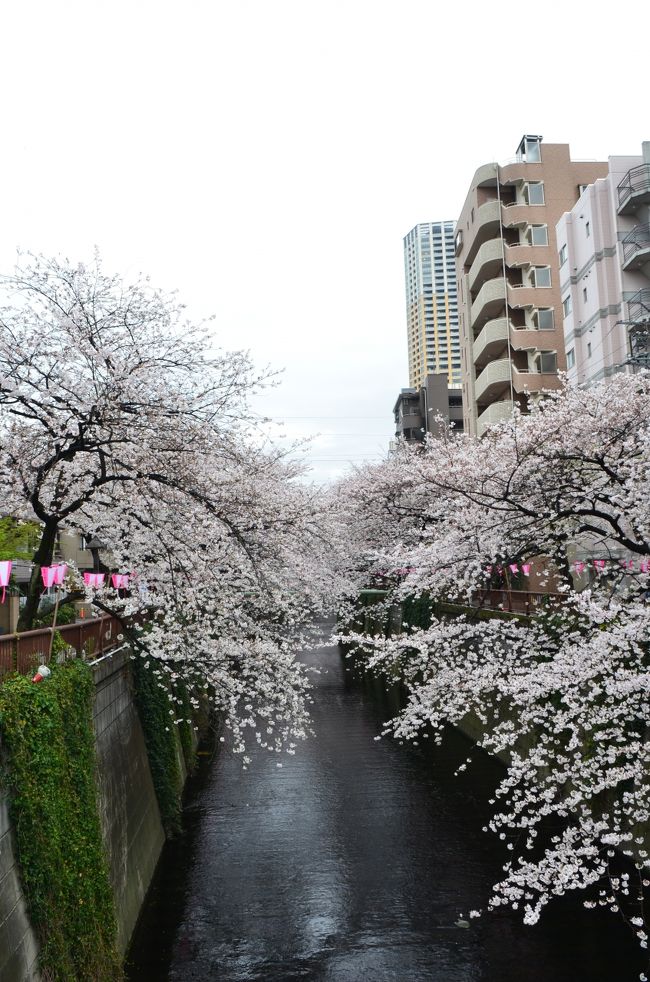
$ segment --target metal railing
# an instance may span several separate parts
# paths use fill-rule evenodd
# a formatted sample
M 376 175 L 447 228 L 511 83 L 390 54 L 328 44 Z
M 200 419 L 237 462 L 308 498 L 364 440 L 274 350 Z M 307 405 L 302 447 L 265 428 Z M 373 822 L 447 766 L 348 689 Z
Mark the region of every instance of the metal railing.
M 639 251 L 650 248 L 650 224 L 636 226 L 622 241 L 624 262 L 626 262 Z
M 53 630 L 59 633 L 70 650 L 71 657 L 80 657 L 90 660 L 100 657 L 123 642 L 118 639 L 123 630 L 120 621 L 115 617 L 110 615 L 59 626 Z M 0 635 L 0 678 L 7 673 L 16 671 L 22 674 L 32 674 L 40 664 L 48 664 L 52 629 L 47 627 L 8 635 Z
M 618 201 L 618 205 L 619 209 L 624 206 L 631 197 L 635 194 L 644 191 L 650 191 L 650 164 L 644 163 L 629 170 L 617 187 Z
M 628 312 L 630 321 L 650 321 L 650 288 L 646 288 L 639 291 L 628 300 Z
M 489 589 L 482 591 L 478 591 L 473 595 L 472 602 L 475 607 L 493 610 L 498 610 L 529 615 L 533 614 L 544 607 L 560 604 L 566 599 L 563 594 L 552 592 L 544 592 L 498 589 Z

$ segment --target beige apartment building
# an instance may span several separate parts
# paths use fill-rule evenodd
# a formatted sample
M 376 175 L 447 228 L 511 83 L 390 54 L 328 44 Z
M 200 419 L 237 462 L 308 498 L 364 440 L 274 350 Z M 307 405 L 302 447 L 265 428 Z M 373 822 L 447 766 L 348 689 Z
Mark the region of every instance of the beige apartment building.
M 455 243 L 465 432 L 482 435 L 488 426 L 508 417 L 516 404 L 525 410 L 529 398 L 558 386 L 557 371 L 566 369 L 556 225 L 562 215 L 571 210 L 586 186 L 608 173 L 608 162 L 571 161 L 568 144 L 543 144 L 541 136 L 523 136 L 515 159 L 502 165 L 491 161 L 477 169 L 456 227 Z

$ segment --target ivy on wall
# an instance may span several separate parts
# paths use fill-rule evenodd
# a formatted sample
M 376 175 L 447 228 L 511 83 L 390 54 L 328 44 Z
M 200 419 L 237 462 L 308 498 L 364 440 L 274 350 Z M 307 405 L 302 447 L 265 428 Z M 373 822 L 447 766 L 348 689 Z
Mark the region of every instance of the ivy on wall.
M 78 660 L 60 666 L 52 665 L 52 676 L 39 685 L 24 676 L 9 676 L 0 687 L 0 729 L 4 749 L 4 782 L 8 789 L 22 880 L 30 918 L 40 942 L 40 966 L 43 977 L 54 982 L 111 982 L 122 978 L 121 964 L 116 945 L 117 929 L 97 806 L 95 749 L 92 716 L 94 685 L 90 668 Z
M 172 835 L 179 831 L 181 826 L 181 798 L 183 785 L 177 750 L 178 746 L 176 730 L 180 726 L 180 744 L 189 770 L 193 767 L 194 755 L 190 725 L 186 723 L 176 724 L 175 720 L 182 717 L 190 718 L 190 708 L 187 690 L 181 683 L 177 683 L 180 706 L 170 695 L 170 690 L 156 671 L 155 662 L 137 656 L 133 662 L 134 693 L 139 716 L 142 725 L 152 778 L 160 810 L 162 823 L 167 835 Z

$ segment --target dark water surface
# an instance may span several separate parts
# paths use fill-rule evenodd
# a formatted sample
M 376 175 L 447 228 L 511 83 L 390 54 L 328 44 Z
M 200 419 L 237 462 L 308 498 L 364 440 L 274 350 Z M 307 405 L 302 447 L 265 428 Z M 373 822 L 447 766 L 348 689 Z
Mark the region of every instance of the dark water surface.
M 468 741 L 453 731 L 444 745 L 421 753 L 375 737 L 392 711 L 388 697 L 348 672 L 337 647 L 305 652 L 304 662 L 324 669 L 315 679 L 314 723 L 318 737 L 300 746 L 295 757 L 257 753 L 248 771 L 242 772 L 241 760 L 223 752 L 202 768 L 190 787 L 183 834 L 167 846 L 130 953 L 130 980 L 221 980 L 225 982 L 394 982 L 628 982 L 639 977 L 638 951 L 629 931 L 610 914 L 584 911 L 577 897 L 564 899 L 546 912 L 536 928 L 525 927 L 515 912 L 500 911 L 471 922 L 469 928 L 455 925 L 461 913 L 483 906 L 506 858 L 493 837 L 481 831 L 487 815 L 484 802 L 500 771 L 484 757 L 459 779 L 452 770 L 468 755 Z

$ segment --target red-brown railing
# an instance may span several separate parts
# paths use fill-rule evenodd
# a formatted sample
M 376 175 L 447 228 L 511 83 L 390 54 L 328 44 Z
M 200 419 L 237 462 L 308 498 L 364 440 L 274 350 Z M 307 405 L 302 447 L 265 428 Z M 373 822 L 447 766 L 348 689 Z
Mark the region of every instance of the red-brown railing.
M 474 594 L 473 601 L 474 606 L 495 610 L 502 610 L 516 613 L 533 614 L 542 607 L 558 605 L 565 599 L 563 594 L 552 592 L 542 592 L 496 589 L 490 589 L 483 591 L 478 591 Z
M 55 631 L 60 633 L 65 643 L 71 650 L 72 657 L 81 657 L 90 660 L 100 657 L 120 643 L 117 636 L 123 633 L 119 620 L 113 616 L 104 616 L 55 627 Z M 52 628 L 40 628 L 34 630 L 8 635 L 0 635 L 0 677 L 8 672 L 17 671 L 23 674 L 31 674 L 40 665 L 49 662 L 50 641 L 52 632 Z

